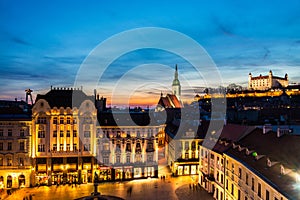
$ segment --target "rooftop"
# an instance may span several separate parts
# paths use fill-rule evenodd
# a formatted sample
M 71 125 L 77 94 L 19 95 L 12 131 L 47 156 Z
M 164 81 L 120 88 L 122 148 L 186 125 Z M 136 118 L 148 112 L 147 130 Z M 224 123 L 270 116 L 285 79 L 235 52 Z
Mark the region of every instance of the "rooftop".
M 88 96 L 81 90 L 83 89 L 75 88 L 52 88 L 52 86 L 50 91 L 44 95 L 40 94 L 37 95 L 35 102 L 36 102 L 40 99 L 45 99 L 49 104 L 51 108 L 55 107 L 59 108 L 62 107 L 66 108 L 67 107 L 73 108 L 74 107 L 79 107 L 83 101 L 88 99 L 94 101 L 94 97 L 92 96 Z
M 243 163 L 251 170 L 283 194 L 290 199 L 300 199 L 300 192 L 297 188 L 296 179 L 296 174 L 300 172 L 300 136 L 290 135 L 284 135 L 278 138 L 276 133 L 272 131 L 265 134 L 264 135 L 262 129 L 257 128 L 237 143 L 243 148 L 232 148 L 228 150 L 227 154 Z M 251 154 L 246 155 L 246 149 L 251 152 L 257 152 L 253 155 Z M 281 173 L 282 168 L 284 168 L 285 173 Z

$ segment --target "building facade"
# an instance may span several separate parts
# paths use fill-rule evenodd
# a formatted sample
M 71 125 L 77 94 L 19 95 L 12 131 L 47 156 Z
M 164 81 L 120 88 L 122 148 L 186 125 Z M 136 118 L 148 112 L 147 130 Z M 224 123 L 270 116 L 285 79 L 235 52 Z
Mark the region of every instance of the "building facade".
M 283 88 L 287 87 L 289 83 L 288 79 L 288 75 L 286 73 L 284 77 L 280 77 L 274 76 L 271 70 L 270 70 L 268 75 L 264 76 L 260 75 L 260 76 L 253 77 L 251 73 L 249 73 L 248 82 L 248 89 L 251 90 L 266 90 L 274 88 Z
M 209 192 L 213 194 L 214 199 L 220 200 L 249 199 L 280 200 L 295 199 L 299 199 L 299 188 L 297 187 L 300 182 L 299 176 L 298 163 L 294 160 L 299 148 L 295 146 L 299 141 L 300 137 L 296 136 L 288 135 L 288 130 L 285 128 L 278 128 L 277 133 L 272 132 L 268 126 L 262 130 L 257 128 L 245 130 L 243 134 L 239 134 L 241 130 L 235 130 L 239 132 L 231 132 L 231 135 L 239 135 L 240 137 L 231 138 L 221 134 L 220 138 L 212 150 L 203 146 L 200 147 L 200 163 L 199 184 Z M 292 155 L 287 152 L 296 152 Z
M 24 102 L 16 101 L 1 101 L 0 104 L 0 188 L 2 189 L 6 188 L 7 189 L 13 188 L 28 187 L 33 184 L 32 169 L 32 161 L 30 155 L 30 146 L 31 142 L 30 135 L 32 127 L 31 120 L 31 115 L 28 109 L 28 105 Z
M 227 185 L 226 162 L 226 158 L 223 153 L 227 151 L 231 148 L 233 142 L 238 140 L 244 137 L 252 131 L 255 127 L 250 127 L 230 124 L 226 124 L 221 130 L 213 130 L 213 134 L 206 137 L 205 145 L 201 145 L 199 151 L 200 151 L 199 160 L 199 184 L 208 192 L 212 194 L 215 199 L 224 200 L 226 196 L 225 187 Z M 218 135 L 218 137 L 215 136 Z
M 35 184 L 59 184 L 72 183 L 76 182 L 81 183 L 92 182 L 93 176 L 92 172 L 95 160 L 96 152 L 96 145 L 95 141 L 96 135 L 97 110 L 92 99 L 83 93 L 82 90 L 70 88 L 52 88 L 46 95 L 38 95 L 35 103 L 32 109 L 32 147 L 33 168 L 35 175 Z
M 158 133 L 163 131 L 164 126 L 147 126 L 125 125 L 113 126 L 107 125 L 97 127 L 97 164 L 95 171 L 99 176 L 99 181 L 122 180 L 130 180 L 139 178 L 158 177 Z
M 204 140 L 199 135 L 197 131 L 197 126 L 183 125 L 177 129 L 177 127 L 174 129 L 170 127 L 173 125 L 168 124 L 166 128 L 165 154 L 165 157 L 173 175 L 175 176 L 188 175 L 198 175 L 199 159 L 199 149 L 200 143 Z M 172 133 L 172 129 L 174 130 Z

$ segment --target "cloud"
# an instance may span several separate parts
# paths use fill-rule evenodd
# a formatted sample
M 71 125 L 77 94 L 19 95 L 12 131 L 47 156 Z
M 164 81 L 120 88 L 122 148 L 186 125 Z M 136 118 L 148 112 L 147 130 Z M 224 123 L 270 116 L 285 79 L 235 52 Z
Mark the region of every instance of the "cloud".
M 13 36 L 11 39 L 11 41 L 15 42 L 14 43 L 23 45 L 28 46 L 29 46 L 33 45 L 23 39 L 19 37 Z

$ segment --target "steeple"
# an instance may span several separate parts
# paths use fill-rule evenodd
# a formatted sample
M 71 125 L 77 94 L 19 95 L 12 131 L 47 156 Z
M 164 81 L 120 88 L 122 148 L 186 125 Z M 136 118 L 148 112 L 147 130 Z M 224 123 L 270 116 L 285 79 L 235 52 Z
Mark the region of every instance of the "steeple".
M 178 100 L 180 100 L 181 92 L 181 87 L 180 82 L 178 78 L 178 68 L 176 63 L 175 70 L 174 79 L 172 85 L 172 90 L 173 94 L 177 97 Z

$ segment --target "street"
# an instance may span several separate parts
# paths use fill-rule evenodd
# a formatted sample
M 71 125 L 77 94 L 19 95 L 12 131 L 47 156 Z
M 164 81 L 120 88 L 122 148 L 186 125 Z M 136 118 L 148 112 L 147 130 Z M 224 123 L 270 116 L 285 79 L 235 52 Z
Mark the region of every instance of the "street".
M 144 200 L 157 199 L 187 200 L 201 199 L 206 200 L 213 199 L 211 195 L 207 194 L 204 190 L 199 188 L 195 189 L 190 189 L 189 184 L 193 182 L 190 177 L 186 176 L 185 177 L 167 178 L 166 180 L 156 179 L 135 180 L 126 182 L 118 183 L 107 183 L 99 184 L 98 189 L 102 195 L 107 195 L 120 197 L 124 199 L 133 200 L 146 199 Z M 81 197 L 90 195 L 93 190 L 93 184 L 85 184 L 76 187 L 68 186 L 69 185 L 61 186 L 44 186 L 32 188 L 23 188 L 15 192 L 6 199 L 9 200 L 21 200 L 25 197 L 29 197 L 30 194 L 32 194 L 32 200 L 54 200 L 58 199 L 71 200 Z M 127 193 L 127 189 L 132 186 L 132 191 L 131 195 Z
M 190 185 L 196 183 L 197 177 L 195 176 L 188 176 L 172 177 L 163 154 L 164 150 L 163 148 L 159 150 L 159 178 L 152 178 L 128 181 L 109 183 L 100 183 L 97 190 L 103 195 L 119 197 L 128 200 L 158 200 L 162 199 L 175 200 L 213 200 L 212 195 L 208 194 L 204 189 L 198 187 L 190 187 Z M 94 189 L 93 184 L 89 183 L 90 184 L 83 184 L 75 186 L 66 185 L 54 186 L 45 186 L 30 188 L 23 188 L 18 190 L 6 198 L 8 200 L 21 200 L 27 197 L 31 194 L 33 200 L 55 200 L 59 199 L 64 200 L 73 200 L 82 197 L 91 195 Z M 129 188 L 132 188 L 131 194 L 127 192 Z M 165 175 L 165 179 L 160 178 Z

